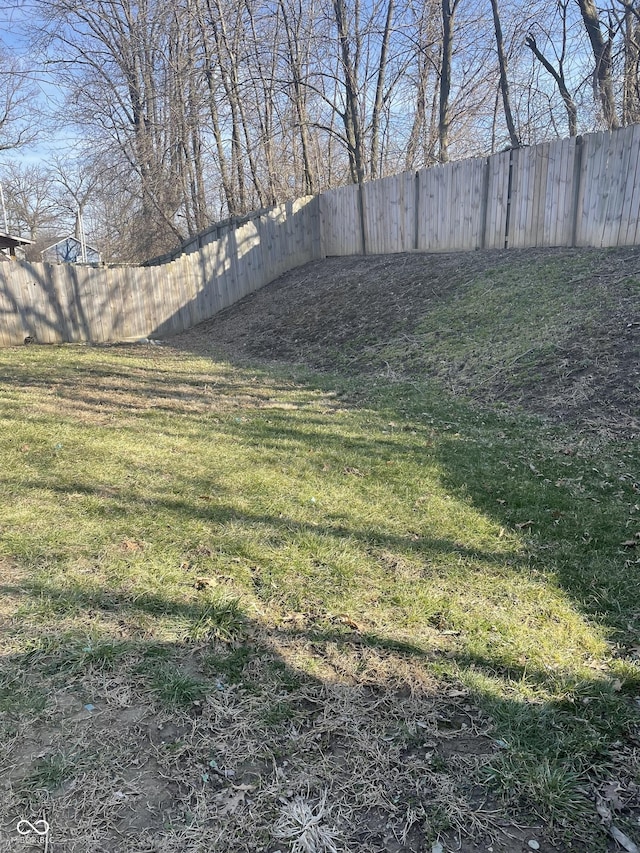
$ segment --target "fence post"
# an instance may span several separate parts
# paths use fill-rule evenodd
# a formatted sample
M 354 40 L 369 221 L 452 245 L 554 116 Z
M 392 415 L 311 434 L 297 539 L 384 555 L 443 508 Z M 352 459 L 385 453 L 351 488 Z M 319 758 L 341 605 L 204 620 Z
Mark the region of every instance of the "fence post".
M 577 243 L 578 227 L 578 223 L 581 195 L 581 182 L 582 170 L 583 148 L 583 136 L 576 136 L 576 142 L 573 173 L 572 180 L 573 180 L 572 191 L 572 202 L 571 237 L 570 246 L 575 247 Z
M 363 182 L 358 182 L 358 206 L 360 219 L 361 229 L 362 254 L 367 256 L 366 226 L 365 221 L 365 206 L 364 197 Z
M 322 259 L 326 258 L 325 231 L 323 211 L 322 207 L 324 193 L 319 193 L 316 197 L 315 203 L 317 224 L 315 231 L 317 239 L 317 252 L 316 256 L 318 259 Z
M 417 169 L 415 173 L 415 187 L 414 200 L 415 204 L 414 219 L 414 249 L 419 250 L 419 229 L 420 223 L 419 219 L 420 201 L 420 173 Z
M 487 221 L 488 203 L 489 185 L 490 157 L 485 158 L 483 173 L 483 182 L 481 199 L 480 222 L 480 249 L 483 250 L 486 248 L 486 233 Z
M 504 247 L 506 250 L 509 246 L 509 231 L 510 227 L 511 211 L 513 184 L 514 161 L 516 158 L 516 149 L 511 148 L 510 150 L 507 191 L 507 198 L 505 220 L 505 230 Z

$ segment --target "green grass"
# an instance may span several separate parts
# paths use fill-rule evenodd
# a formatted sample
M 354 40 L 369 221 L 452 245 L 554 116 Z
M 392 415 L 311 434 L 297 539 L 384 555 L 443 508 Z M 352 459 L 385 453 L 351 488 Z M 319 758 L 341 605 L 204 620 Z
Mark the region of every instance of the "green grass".
M 492 719 L 495 738 L 504 743 L 481 777 L 511 804 L 524 804 L 555 826 L 574 827 L 588 818 L 598 834 L 591 787 L 614 772 L 632 780 L 636 767 L 616 765 L 621 754 L 634 752 L 640 672 L 634 654 L 640 618 L 637 548 L 625 544 L 640 530 L 639 453 L 637 443 L 607 440 L 449 399 L 432 386 L 239 368 L 175 351 L 65 347 L 0 351 L 1 577 L 8 629 L 3 638 L 3 668 L 8 675 L 0 706 L 17 717 L 41 712 L 43 686 L 88 673 L 119 674 L 163 708 L 190 708 L 222 682 L 260 693 L 254 658 L 272 635 L 300 636 L 349 657 L 357 640 L 378 653 L 402 656 L 442 685 L 461 684 Z M 264 707 L 265 726 L 288 726 L 295 713 L 285 696 L 303 680 L 323 678 L 327 661 L 308 652 L 289 660 L 280 646 L 269 677 L 281 680 L 281 692 Z M 65 779 L 72 766 L 53 757 L 37 771 L 37 784 L 50 788 Z M 196 652 L 205 655 L 198 673 L 188 668 Z M 392 687 L 381 675 L 378 688 Z

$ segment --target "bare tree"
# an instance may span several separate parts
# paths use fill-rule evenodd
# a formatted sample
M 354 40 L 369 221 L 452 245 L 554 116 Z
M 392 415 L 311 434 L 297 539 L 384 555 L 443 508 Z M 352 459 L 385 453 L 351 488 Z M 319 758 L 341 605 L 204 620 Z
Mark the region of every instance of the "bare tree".
M 530 32 L 525 39 L 525 43 L 532 53 L 556 83 L 566 109 L 568 123 L 569 137 L 577 136 L 577 109 L 575 101 L 569 89 L 565 72 L 565 63 L 567 52 L 567 9 L 569 0 L 559 0 L 558 5 L 562 25 L 561 34 L 561 47 L 557 59 L 557 69 L 544 54 L 538 45 L 534 34 Z
M 287 70 L 290 83 L 289 92 L 293 104 L 300 137 L 301 148 L 304 194 L 315 194 L 318 183 L 315 169 L 312 162 L 310 127 L 308 111 L 308 86 L 307 88 L 310 41 L 309 33 L 304 34 L 303 25 L 306 16 L 313 17 L 313 4 L 309 4 L 305 15 L 301 0 L 279 0 L 286 38 L 286 55 Z
M 577 0 L 583 21 L 591 46 L 595 65 L 593 78 L 594 82 L 594 91 L 599 97 L 605 124 L 610 130 L 620 127 L 616 111 L 613 83 L 611 70 L 613 35 L 611 25 L 608 29 L 607 38 L 603 36 L 599 15 L 599 11 L 593 0 Z
M 429 5 L 424 4 L 412 24 L 416 46 L 414 67 L 407 70 L 411 83 L 414 107 L 410 130 L 407 141 L 404 168 L 409 169 L 415 168 L 419 155 L 423 165 L 430 165 L 437 161 L 439 80 L 441 61 L 440 51 L 441 47 L 440 33 L 435 22 L 435 18 Z
M 614 7 L 611 11 L 617 22 L 618 28 L 622 35 L 622 51 L 623 55 L 622 72 L 622 92 L 621 115 L 623 125 L 635 124 L 640 122 L 640 10 L 635 0 L 619 0 L 622 10 Z
M 3 187 L 10 229 L 14 232 L 35 241 L 45 233 L 52 234 L 63 218 L 55 193 L 55 179 L 51 169 L 37 164 L 23 165 L 17 162 L 10 162 L 2 171 L 0 175 Z
M 36 93 L 31 73 L 26 69 L 20 60 L 12 56 L 7 50 L 0 46 L 0 152 L 19 148 L 29 144 L 35 140 L 37 135 L 35 118 L 36 108 Z
M 381 118 L 384 102 L 384 92 L 386 71 L 394 9 L 394 0 L 387 0 L 387 8 L 377 71 L 377 81 L 371 123 L 370 172 L 372 180 L 380 176 L 380 128 Z

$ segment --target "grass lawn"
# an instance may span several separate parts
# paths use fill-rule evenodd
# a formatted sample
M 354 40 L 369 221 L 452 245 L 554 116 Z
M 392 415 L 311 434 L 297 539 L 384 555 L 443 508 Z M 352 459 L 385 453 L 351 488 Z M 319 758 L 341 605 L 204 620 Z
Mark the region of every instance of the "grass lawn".
M 611 824 L 639 844 L 638 815 L 640 556 L 639 442 L 577 431 L 451 398 L 430 384 L 312 373 L 301 368 L 239 367 L 168 347 L 63 347 L 0 351 L 1 495 L 0 538 L 1 634 L 0 849 L 20 849 L 17 820 L 47 816 L 54 850 L 429 851 L 438 839 L 450 850 L 460 834 L 464 850 L 522 850 L 534 838 L 543 850 L 607 850 Z

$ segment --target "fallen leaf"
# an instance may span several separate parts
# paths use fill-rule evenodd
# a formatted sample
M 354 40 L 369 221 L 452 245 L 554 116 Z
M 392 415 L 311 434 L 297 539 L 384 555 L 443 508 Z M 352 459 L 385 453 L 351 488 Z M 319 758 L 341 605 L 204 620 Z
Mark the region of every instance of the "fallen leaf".
M 338 614 L 336 617 L 340 623 L 345 625 L 351 628 L 356 631 L 360 632 L 362 630 L 360 625 L 352 619 L 346 614 Z
M 143 549 L 143 547 L 141 543 L 137 541 L 129 539 L 125 539 L 122 544 L 123 550 L 133 552 L 139 551 Z
M 616 781 L 613 781 L 606 784 L 602 789 L 601 793 L 603 798 L 609 806 L 616 811 L 620 811 L 623 809 L 624 805 L 620 797 L 621 788 L 620 783 Z
M 219 805 L 223 815 L 230 815 L 236 812 L 239 807 L 244 804 L 247 793 L 254 790 L 254 786 L 248 785 L 242 785 L 238 786 L 232 786 L 231 788 L 221 792 L 215 796 L 215 800 Z
M 211 556 L 213 552 L 212 551 L 208 546 L 200 546 L 196 551 L 196 552 L 199 556 L 203 556 L 207 557 Z

